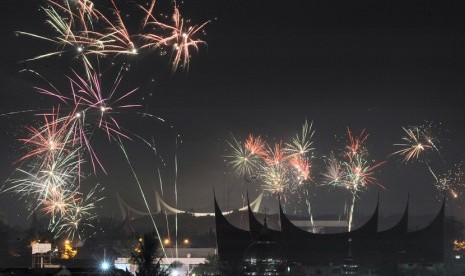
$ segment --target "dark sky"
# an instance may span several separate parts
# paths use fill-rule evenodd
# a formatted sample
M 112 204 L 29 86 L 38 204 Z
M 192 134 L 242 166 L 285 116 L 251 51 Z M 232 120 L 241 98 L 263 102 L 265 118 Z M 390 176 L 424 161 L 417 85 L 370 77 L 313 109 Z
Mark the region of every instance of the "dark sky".
M 347 125 L 356 130 L 367 129 L 370 134 L 368 146 L 374 159 L 381 161 L 394 151 L 392 144 L 399 142 L 403 126 L 422 124 L 427 120 L 439 125 L 438 134 L 441 140 L 441 156 L 435 157 L 438 170 L 443 170 L 464 159 L 465 123 L 464 101 L 465 75 L 465 3 L 461 1 L 392 0 L 388 1 L 304 0 L 288 1 L 266 0 L 188 0 L 180 7 L 194 22 L 213 21 L 206 27 L 208 47 L 202 47 L 199 54 L 193 54 L 189 72 L 172 74 L 167 60 L 143 54 L 132 60 L 116 60 L 133 64 L 122 87 L 141 87 L 139 102 L 144 105 L 143 110 L 167 119 L 165 124 L 146 118 L 122 118 L 122 122 L 133 131 L 149 137 L 153 136 L 167 164 L 163 171 L 168 202 L 173 202 L 173 179 L 174 137 L 179 133 L 183 139 L 178 149 L 179 171 L 179 207 L 203 209 L 212 207 L 212 187 L 216 189 L 220 201 L 230 207 L 238 207 L 247 188 L 256 196 L 258 187 L 254 184 L 247 186 L 223 162 L 231 132 L 240 138 L 250 133 L 266 135 L 272 139 L 289 139 L 298 131 L 306 118 L 314 121 L 316 156 L 322 156 L 341 146 L 334 137 L 343 137 Z M 49 46 L 34 40 L 14 36 L 14 31 L 47 32 L 36 1 L 5 0 L 0 15 L 1 35 L 0 90 L 3 96 L 0 102 L 0 114 L 17 110 L 50 108 L 51 101 L 34 93 L 32 86 L 44 84 L 38 78 L 18 71 L 25 68 L 36 70 L 53 81 L 60 83 L 76 61 L 55 58 L 22 65 L 20 61 L 39 54 Z M 429 174 L 422 165 L 402 165 L 396 158 L 390 158 L 377 176 L 388 191 L 381 191 L 381 213 L 400 214 L 410 191 L 412 214 L 434 214 L 440 206 Z M 116 209 L 115 192 L 124 193 L 127 201 L 140 209 L 144 209 L 129 168 L 116 150 L 116 145 L 102 144 L 100 150 L 109 172 L 96 177 L 106 188 L 102 214 L 111 215 Z M 31 123 L 32 115 L 0 117 L 2 124 L 1 144 L 3 151 L 0 176 L 5 180 L 14 170 L 12 162 L 20 156 L 20 126 Z M 140 142 L 128 142 L 136 171 L 140 176 L 149 195 L 158 187 L 153 156 Z M 344 192 L 312 187 L 314 208 L 317 214 L 338 213 L 341 209 L 340 199 L 344 197 Z M 11 222 L 24 223 L 25 207 L 8 194 L 1 194 L 0 209 L 7 213 Z M 370 213 L 374 206 L 379 188 L 373 187 L 360 198 L 360 213 Z M 457 209 L 458 203 L 449 211 L 463 217 L 464 210 Z M 269 201 L 269 208 L 277 204 Z M 96 1 L 98 6 L 106 1 Z

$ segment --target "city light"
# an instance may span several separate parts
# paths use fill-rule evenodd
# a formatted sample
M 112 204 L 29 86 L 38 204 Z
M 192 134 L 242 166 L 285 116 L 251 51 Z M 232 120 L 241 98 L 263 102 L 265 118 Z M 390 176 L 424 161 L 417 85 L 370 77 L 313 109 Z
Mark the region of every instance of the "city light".
M 100 265 L 100 267 L 103 271 L 107 271 L 110 267 L 110 264 L 106 261 L 102 261 Z

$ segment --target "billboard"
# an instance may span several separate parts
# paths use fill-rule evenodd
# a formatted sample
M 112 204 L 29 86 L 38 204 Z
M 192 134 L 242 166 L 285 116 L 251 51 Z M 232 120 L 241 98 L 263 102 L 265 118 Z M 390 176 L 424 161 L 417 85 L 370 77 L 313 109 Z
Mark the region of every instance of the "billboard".
M 32 254 L 45 253 L 51 251 L 51 243 L 36 243 L 32 244 Z

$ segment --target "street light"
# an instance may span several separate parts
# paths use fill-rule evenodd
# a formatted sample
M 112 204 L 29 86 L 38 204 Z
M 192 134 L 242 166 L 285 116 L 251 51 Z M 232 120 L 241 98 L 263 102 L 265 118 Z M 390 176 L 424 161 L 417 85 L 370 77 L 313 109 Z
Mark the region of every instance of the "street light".
M 105 260 L 101 262 L 100 267 L 103 271 L 107 271 L 110 267 L 110 264 Z

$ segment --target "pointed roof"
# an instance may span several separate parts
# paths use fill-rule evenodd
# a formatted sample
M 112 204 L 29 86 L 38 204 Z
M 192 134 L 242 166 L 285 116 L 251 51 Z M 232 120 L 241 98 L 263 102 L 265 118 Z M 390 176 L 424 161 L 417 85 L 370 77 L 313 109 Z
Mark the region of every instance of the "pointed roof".
M 402 216 L 398 223 L 396 224 L 392 227 L 386 230 L 382 231 L 381 230 L 378 234 L 379 237 L 397 237 L 402 235 L 406 235 L 406 234 L 408 230 L 408 225 L 409 205 L 409 195 L 407 198 L 407 202 Z
M 253 212 L 249 202 L 249 197 L 247 192 L 247 205 L 248 209 L 249 227 L 250 232 L 253 240 L 258 240 L 260 236 L 260 234 L 263 229 L 264 225 L 260 223 Z M 267 225 L 267 229 L 268 235 L 269 235 L 275 240 L 281 240 L 282 234 L 282 232 L 277 230 L 269 229 Z
M 375 210 L 370 218 L 364 225 L 357 229 L 352 231 L 350 234 L 352 235 L 350 236 L 363 235 L 376 235 L 376 234 L 378 230 L 379 208 L 379 194 Z
M 252 241 L 251 236 L 249 232 L 238 228 L 230 224 L 223 214 L 218 204 L 216 199 L 216 195 L 214 195 L 215 218 L 216 228 L 216 233 L 218 252 L 219 257 L 220 261 L 241 262 L 243 254 Z

